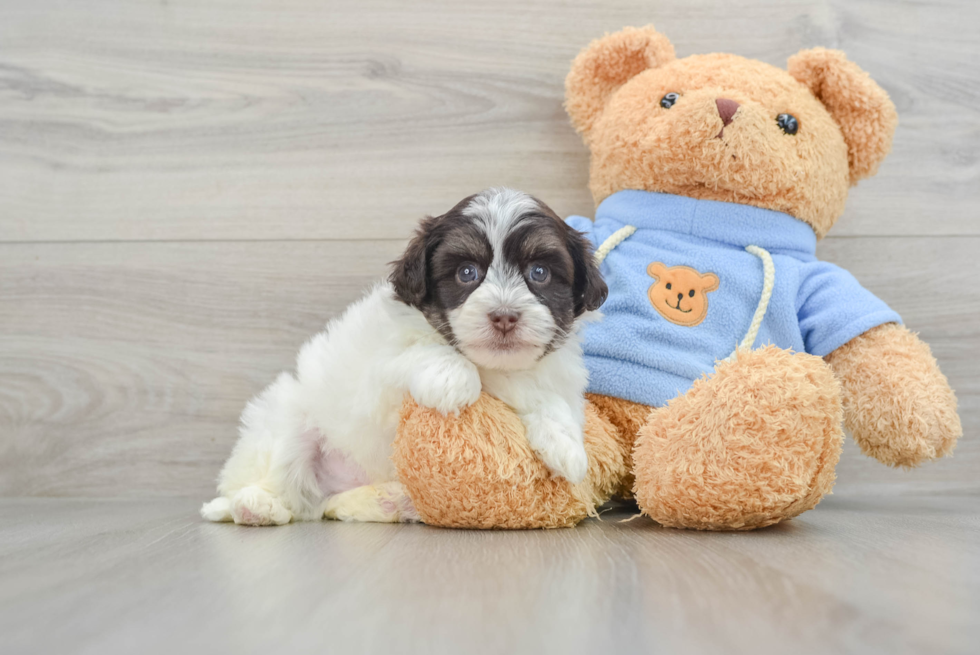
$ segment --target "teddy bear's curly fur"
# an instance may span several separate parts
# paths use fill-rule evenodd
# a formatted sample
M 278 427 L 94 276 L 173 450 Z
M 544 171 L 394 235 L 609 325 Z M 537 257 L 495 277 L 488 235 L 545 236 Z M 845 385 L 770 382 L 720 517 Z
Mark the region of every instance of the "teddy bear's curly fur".
M 741 351 L 661 408 L 652 408 L 618 398 L 589 395 L 585 442 L 590 459 L 589 477 L 578 486 L 550 476 L 526 445 L 519 422 L 505 405 L 487 396 L 457 417 L 445 417 L 407 401 L 393 452 L 397 469 L 423 521 L 434 525 L 480 528 L 560 527 L 574 525 L 613 495 L 635 495 L 642 512 L 665 526 L 719 530 L 768 526 L 814 507 L 832 487 L 845 424 L 864 452 L 888 465 L 911 466 L 950 453 L 961 431 L 954 395 L 926 345 L 902 325 L 886 324 L 869 330 L 822 358 L 769 346 Z M 566 81 L 566 109 L 591 152 L 590 187 L 597 203 L 615 192 L 631 189 L 743 204 L 783 212 L 809 224 L 820 239 L 842 213 L 849 186 L 874 173 L 889 151 L 898 116 L 885 91 L 840 52 L 818 48 L 800 52 L 789 60 L 788 71 L 730 54 L 695 55 L 678 60 L 668 39 L 651 27 L 625 29 L 592 42 L 575 60 Z M 805 127 L 791 143 L 766 126 L 787 106 Z M 718 98 L 738 102 L 738 126 L 722 140 L 704 138 L 723 127 Z M 667 92 L 682 92 L 685 100 L 667 114 L 657 108 Z

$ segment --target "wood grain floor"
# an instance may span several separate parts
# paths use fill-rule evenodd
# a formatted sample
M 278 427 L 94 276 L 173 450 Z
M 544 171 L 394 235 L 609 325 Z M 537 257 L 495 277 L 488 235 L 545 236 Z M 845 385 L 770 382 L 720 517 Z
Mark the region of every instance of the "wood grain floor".
M 612 2 L 428 0 L 160 0 L 0 0 L 0 628 L 5 652 L 595 652 L 975 652 L 980 622 L 980 366 L 980 4 L 971 0 L 697 0 Z M 679 55 L 726 50 L 779 65 L 802 47 L 841 47 L 891 93 L 902 118 L 892 154 L 876 177 L 861 183 L 818 255 L 849 269 L 929 342 L 959 396 L 966 434 L 954 457 L 910 471 L 888 469 L 846 446 L 835 495 L 791 524 L 746 535 L 704 535 L 659 529 L 650 522 L 591 521 L 572 531 L 501 534 L 439 531 L 417 526 L 296 525 L 269 531 L 202 524 L 194 513 L 233 442 L 243 403 L 291 363 L 299 345 L 382 275 L 417 220 L 487 186 L 509 185 L 537 194 L 562 214 L 594 212 L 587 188 L 587 154 L 562 111 L 562 81 L 575 52 L 605 31 L 653 22 L 673 40 Z
M 648 521 L 619 522 L 630 513 L 618 510 L 569 530 L 522 532 L 467 532 L 412 526 L 322 523 L 255 528 L 203 523 L 194 518 L 195 500 L 134 500 L 0 499 L 0 628 L 6 653 L 212 653 L 560 653 L 808 654 L 813 653 L 975 653 L 980 630 L 980 524 L 975 497 L 891 499 L 834 496 L 797 520 L 754 533 L 701 533 L 663 529 Z

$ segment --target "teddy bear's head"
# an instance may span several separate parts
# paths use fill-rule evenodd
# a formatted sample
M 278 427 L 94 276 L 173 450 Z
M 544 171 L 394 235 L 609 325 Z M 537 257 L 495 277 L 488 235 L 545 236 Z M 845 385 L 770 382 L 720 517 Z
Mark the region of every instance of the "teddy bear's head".
M 873 174 L 890 149 L 897 118 L 894 106 L 883 89 L 840 52 L 820 48 L 802 51 L 789 59 L 788 72 L 759 61 L 728 54 L 696 55 L 677 60 L 670 40 L 650 27 L 628 28 L 594 41 L 576 57 L 566 81 L 566 110 L 591 151 L 590 187 L 597 203 L 618 190 L 635 189 L 752 205 L 784 212 L 808 223 L 821 238 L 842 213 L 849 186 Z

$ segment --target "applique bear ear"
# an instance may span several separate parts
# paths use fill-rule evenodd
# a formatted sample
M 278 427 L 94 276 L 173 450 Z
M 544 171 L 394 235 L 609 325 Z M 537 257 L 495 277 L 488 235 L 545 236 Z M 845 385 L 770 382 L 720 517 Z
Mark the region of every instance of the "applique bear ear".
M 660 280 L 666 272 L 666 267 L 663 263 L 659 262 L 655 262 L 648 265 L 647 271 L 648 275 L 657 279 Z
M 573 62 L 565 83 L 565 107 L 577 131 L 586 136 L 602 112 L 606 103 L 615 91 L 634 76 L 650 68 L 659 67 L 675 59 L 674 47 L 667 38 L 649 25 L 641 28 L 629 27 L 595 40 L 582 50 Z
M 720 283 L 719 277 L 715 273 L 709 272 L 700 276 L 700 279 L 703 284 L 702 290 L 706 293 L 716 290 Z
M 797 53 L 788 60 L 788 72 L 811 91 L 822 103 L 841 128 L 848 150 L 850 177 L 851 184 L 875 174 L 879 165 L 890 151 L 893 137 L 898 120 L 895 107 L 885 91 L 865 72 L 847 59 L 843 52 L 821 48 L 815 48 Z

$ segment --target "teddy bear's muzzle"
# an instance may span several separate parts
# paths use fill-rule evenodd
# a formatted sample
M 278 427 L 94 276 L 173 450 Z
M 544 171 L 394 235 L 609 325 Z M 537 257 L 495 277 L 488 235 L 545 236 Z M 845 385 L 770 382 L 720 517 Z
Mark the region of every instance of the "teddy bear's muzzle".
M 786 137 L 777 126 L 770 109 L 727 89 L 711 88 L 688 92 L 672 107 L 647 124 L 644 135 L 631 143 L 626 139 L 606 139 L 611 145 L 608 151 L 599 143 L 593 145 L 593 156 L 602 166 L 611 167 L 617 164 L 625 168 L 641 163 L 642 169 L 629 169 L 638 179 L 624 187 L 690 195 L 721 201 L 741 201 L 778 196 L 799 184 L 798 173 L 800 169 L 797 142 Z M 638 184 L 639 180 L 652 180 L 657 184 Z

